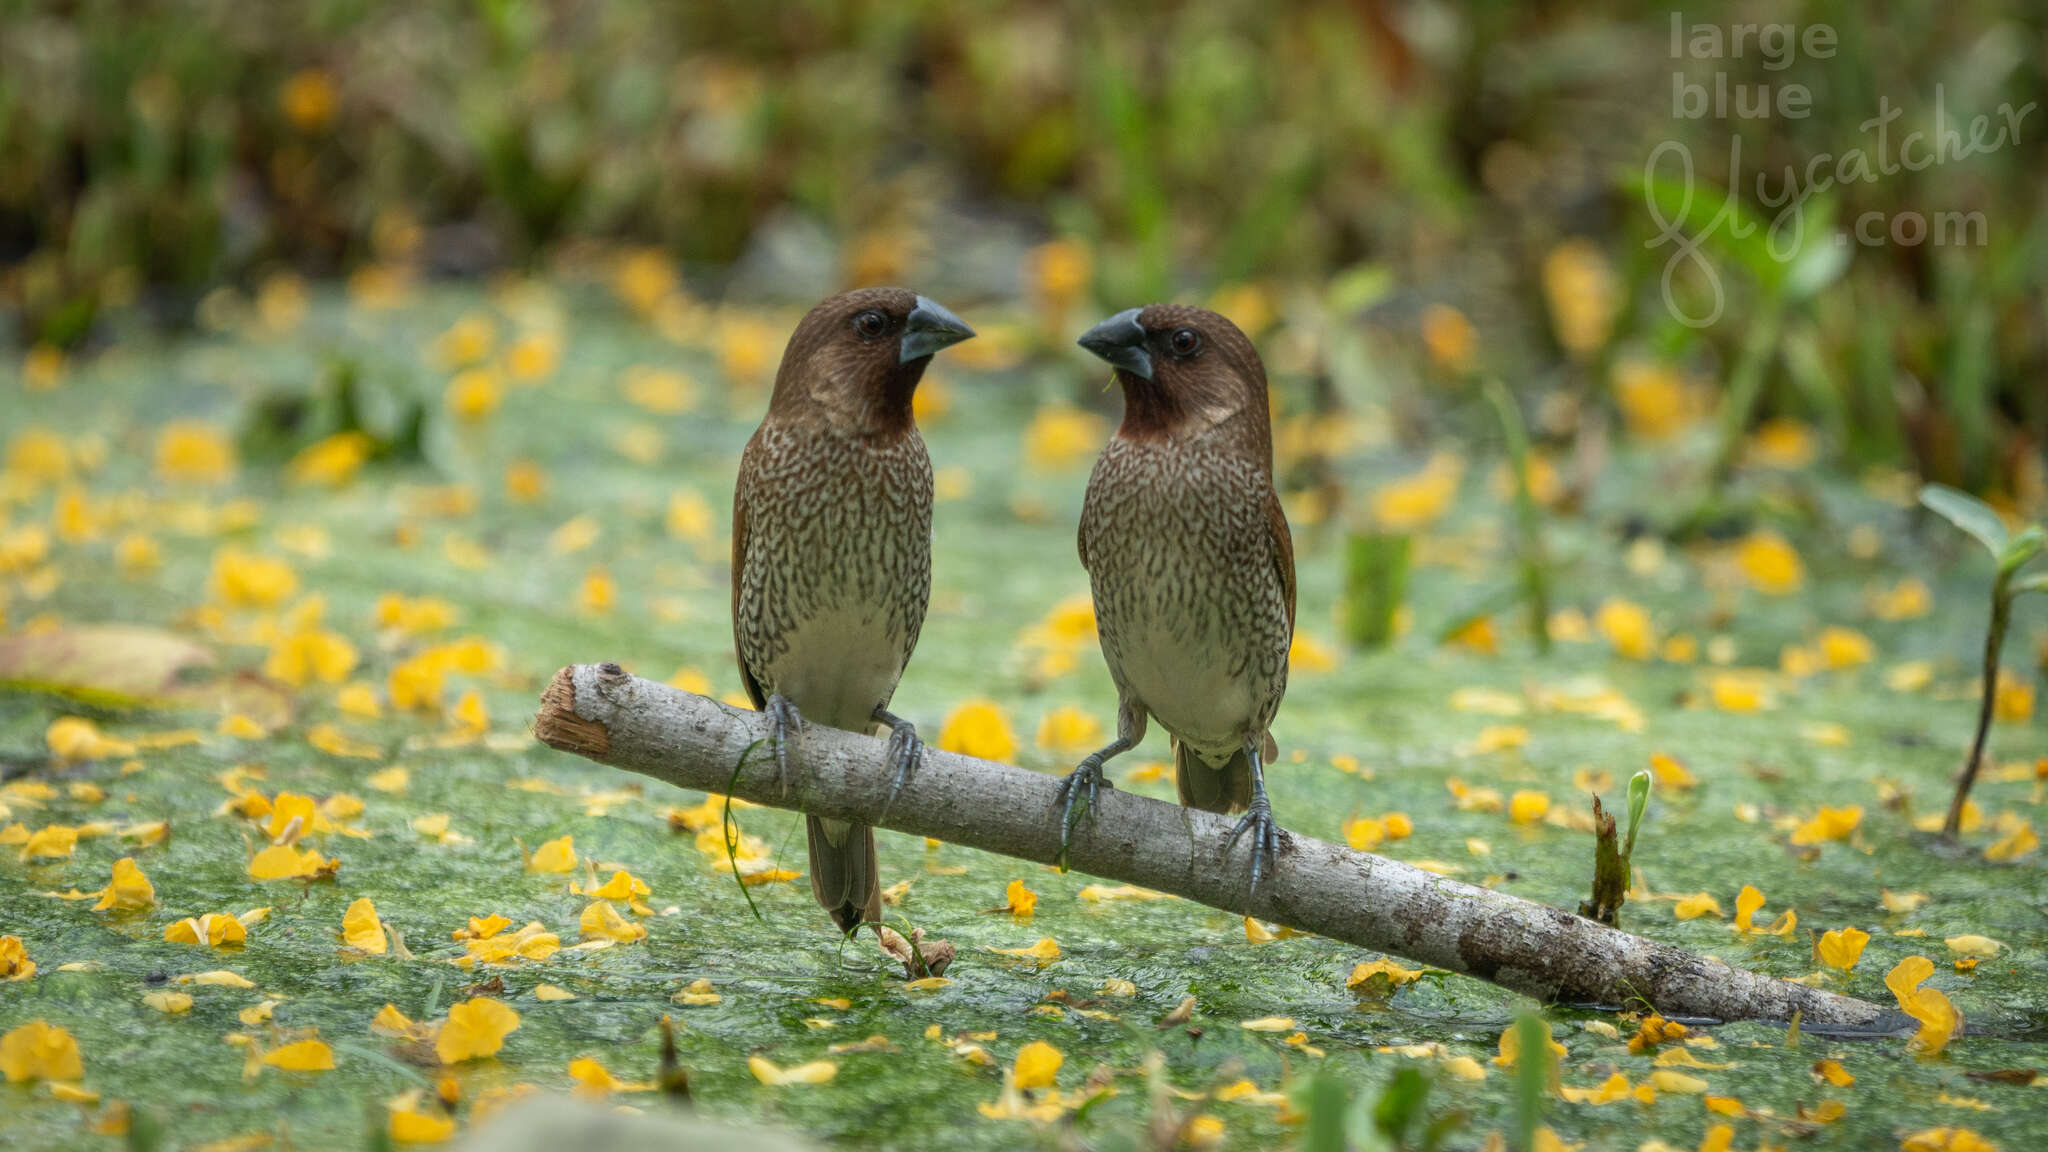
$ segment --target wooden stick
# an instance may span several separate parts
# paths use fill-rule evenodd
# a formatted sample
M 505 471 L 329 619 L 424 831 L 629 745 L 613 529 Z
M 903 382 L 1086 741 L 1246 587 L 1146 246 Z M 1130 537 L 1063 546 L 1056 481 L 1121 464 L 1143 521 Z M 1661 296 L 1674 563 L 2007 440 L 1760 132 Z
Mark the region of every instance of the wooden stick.
M 1721 1019 L 1790 1020 L 1797 1011 L 1805 1028 L 1888 1029 L 1911 1024 L 1900 1014 L 1832 992 L 1762 975 L 1597 924 L 1565 911 L 1443 877 L 1403 863 L 1295 834 L 1285 834 L 1279 860 L 1248 899 L 1245 842 L 1225 859 L 1234 819 L 1107 789 L 1073 835 L 1068 862 L 1076 871 L 1149 888 L 1479 979 L 1543 1000 Z M 630 675 L 610 663 L 562 668 L 543 694 L 534 735 L 554 748 L 682 787 L 869 824 L 1041 863 L 1054 863 L 1061 839 L 1054 804 L 1057 777 L 928 748 L 916 774 L 892 800 L 881 740 L 808 724 L 789 757 L 793 780 L 780 779 L 764 716 Z

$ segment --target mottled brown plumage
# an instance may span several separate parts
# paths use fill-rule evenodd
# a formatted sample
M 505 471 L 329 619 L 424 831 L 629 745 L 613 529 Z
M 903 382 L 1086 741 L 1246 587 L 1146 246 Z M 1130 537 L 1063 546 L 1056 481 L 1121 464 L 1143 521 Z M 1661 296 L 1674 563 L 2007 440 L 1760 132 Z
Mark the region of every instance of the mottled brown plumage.
M 1153 717 L 1173 736 L 1180 800 L 1186 805 L 1216 812 L 1248 811 L 1238 830 L 1253 832 L 1252 883 L 1279 845 L 1262 782 L 1262 763 L 1274 754 L 1269 730 L 1285 690 L 1295 606 L 1295 579 L 1291 537 L 1272 482 L 1272 451 L 1265 371 L 1251 342 L 1226 318 L 1204 309 L 1156 304 L 1114 316 L 1082 338 L 1082 345 L 1113 364 L 1125 397 L 1125 418 L 1090 475 L 1079 532 L 1080 558 L 1090 577 L 1102 649 L 1119 693 L 1118 739 L 1084 761 L 1069 778 L 1062 795 L 1069 822 L 1076 799 L 1093 795 L 1105 761 L 1135 745 Z
M 743 453 L 735 494 L 732 575 L 734 636 L 742 678 L 751 699 L 777 722 L 777 752 L 787 773 L 787 751 L 804 718 L 833 727 L 866 733 L 883 723 L 891 728 L 890 760 L 900 783 L 914 768 L 920 749 L 914 729 L 885 710 L 918 638 L 928 597 L 933 471 L 912 417 L 911 397 L 934 351 L 973 334 L 947 311 L 905 289 L 877 288 L 844 293 L 820 303 L 800 323 L 785 352 L 766 417 Z M 880 919 L 880 889 L 872 828 L 807 816 L 812 890 L 843 932 Z

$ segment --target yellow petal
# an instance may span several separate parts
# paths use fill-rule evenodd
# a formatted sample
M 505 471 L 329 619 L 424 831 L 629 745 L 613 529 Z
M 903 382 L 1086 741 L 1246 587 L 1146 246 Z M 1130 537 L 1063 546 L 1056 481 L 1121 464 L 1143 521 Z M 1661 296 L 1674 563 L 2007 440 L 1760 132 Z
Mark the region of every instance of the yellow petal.
M 264 1054 L 262 1062 L 267 1065 L 290 1071 L 318 1072 L 332 1070 L 335 1066 L 332 1050 L 327 1044 L 318 1040 L 304 1040 L 277 1048 Z
M 374 955 L 384 955 L 387 949 L 387 939 L 383 925 L 370 898 L 362 897 L 351 903 L 345 913 L 343 924 L 343 940 L 349 946 Z
M 145 994 L 143 998 L 145 1004 L 161 1012 L 168 1014 L 177 1014 L 189 1011 L 194 1003 L 193 997 L 187 993 L 171 991 L 160 991 Z
M 447 1020 L 440 1029 L 435 1045 L 437 1056 L 445 1064 L 494 1055 L 502 1048 L 506 1036 L 520 1027 L 519 1013 L 498 1001 L 478 996 L 452 1007 Z
M 817 1061 L 783 1069 L 762 1057 L 755 1056 L 748 1059 L 748 1068 L 760 1083 L 769 1086 L 807 1085 L 827 1082 L 836 1075 L 837 1065 L 830 1061 Z

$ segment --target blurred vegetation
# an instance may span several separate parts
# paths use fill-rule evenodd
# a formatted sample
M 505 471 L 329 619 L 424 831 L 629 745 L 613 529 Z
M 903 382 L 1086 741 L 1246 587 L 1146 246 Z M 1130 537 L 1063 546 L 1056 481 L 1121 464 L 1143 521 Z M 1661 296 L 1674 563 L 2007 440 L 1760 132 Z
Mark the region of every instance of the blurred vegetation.
M 1865 123 L 1890 101 L 1892 140 L 1932 119 L 1938 88 L 1950 123 L 2043 97 L 2048 10 L 2016 0 L 1968 0 L 1873 13 L 1846 0 L 1777 4 L 1771 18 L 1836 30 L 1833 55 L 1674 60 L 1669 14 L 1615 4 L 1200 2 L 1115 7 L 1049 2 L 609 5 L 557 0 L 328 0 L 256 7 L 219 0 L 0 6 L 0 309 L 46 374 L 123 312 L 182 325 L 217 285 L 252 286 L 279 268 L 314 275 L 464 275 L 534 265 L 616 244 L 654 247 L 707 277 L 746 259 L 793 219 L 825 238 L 840 282 L 942 277 L 956 236 L 1000 231 L 1065 242 L 1011 261 L 1012 294 L 1075 285 L 1098 306 L 1253 286 L 1224 304 L 1323 305 L 1322 323 L 1387 331 L 1366 348 L 1416 377 L 1500 374 L 1540 413 L 1539 438 L 1578 441 L 1608 416 L 1654 426 L 1671 406 L 1719 407 L 1710 525 L 1746 430 L 1778 415 L 1803 419 L 1851 465 L 1903 465 L 2017 506 L 2036 494 L 2048 425 L 2048 221 L 2041 113 L 1996 152 L 1829 190 L 1807 202 L 1805 264 L 1720 232 L 1705 242 L 1727 304 L 1718 324 L 1693 329 L 1667 308 L 1643 162 L 1666 139 L 1691 149 L 1699 192 L 1677 218 L 1703 224 L 1728 182 L 1757 219 L 1755 174 L 1877 143 Z M 1710 86 L 1805 85 L 1814 111 L 1806 118 L 1674 118 L 1673 71 Z M 1863 213 L 1982 212 L 1983 243 L 1830 247 L 1823 240 Z M 1682 260 L 1671 292 L 1696 315 L 1714 288 Z M 1726 28 L 1757 15 L 1734 3 L 1700 2 L 1684 19 Z M 1312 343 L 1306 373 L 1334 372 L 1327 340 Z M 1742 138 L 1741 171 L 1729 172 L 1729 137 Z

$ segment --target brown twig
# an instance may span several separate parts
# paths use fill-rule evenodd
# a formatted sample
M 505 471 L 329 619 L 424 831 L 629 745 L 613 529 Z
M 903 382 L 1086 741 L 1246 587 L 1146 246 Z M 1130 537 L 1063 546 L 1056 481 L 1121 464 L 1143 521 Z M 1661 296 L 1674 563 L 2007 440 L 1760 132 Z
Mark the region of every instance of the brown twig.
M 1225 857 L 1233 820 L 1112 789 L 1075 828 L 1067 858 L 1076 871 L 1156 890 L 1484 980 L 1539 999 L 1723 1019 L 1787 1020 L 1799 1011 L 1808 1027 L 1886 1028 L 1904 1018 L 1857 999 L 1744 970 L 1600 925 L 1570 913 L 1305 836 L 1286 835 L 1278 863 L 1247 898 L 1244 848 Z M 544 694 L 534 734 L 553 747 L 689 789 L 724 792 L 754 802 L 823 816 L 857 821 L 1027 860 L 1051 864 L 1061 849 L 1053 776 L 928 748 L 914 778 L 891 800 L 891 775 L 879 770 L 884 746 L 872 737 L 813 727 L 805 732 L 802 783 L 779 780 L 772 756 L 736 775 L 733 770 L 747 748 L 769 738 L 766 718 L 602 665 L 562 668 Z

